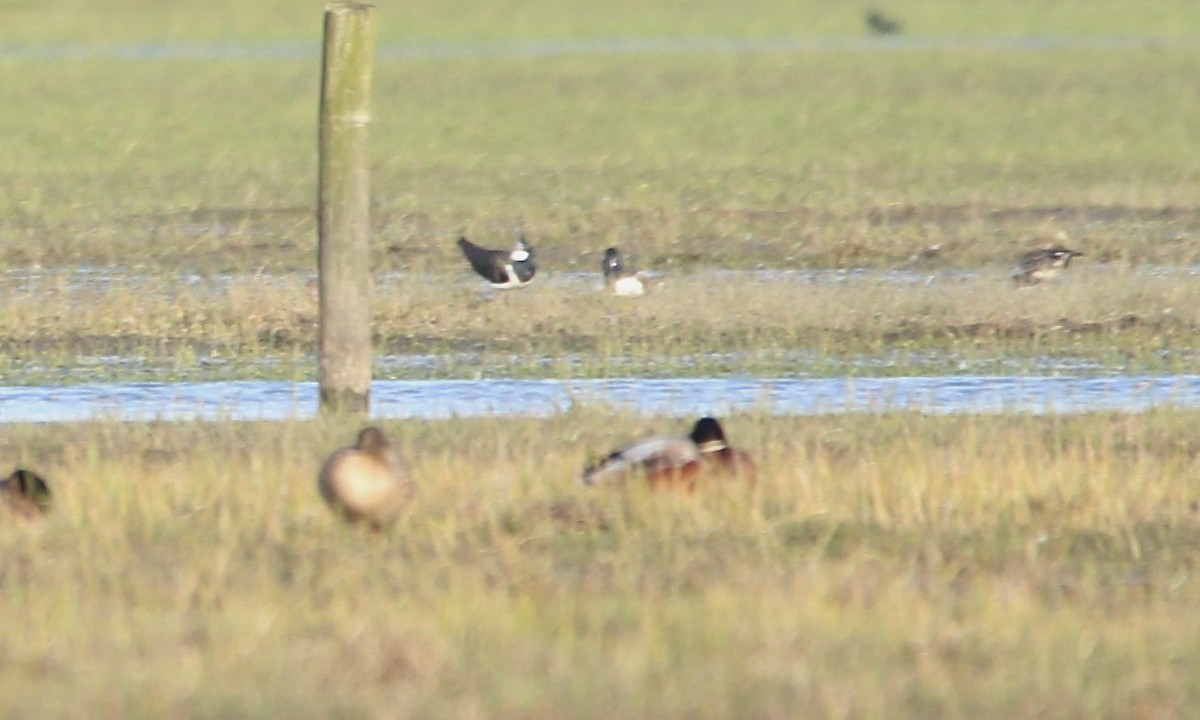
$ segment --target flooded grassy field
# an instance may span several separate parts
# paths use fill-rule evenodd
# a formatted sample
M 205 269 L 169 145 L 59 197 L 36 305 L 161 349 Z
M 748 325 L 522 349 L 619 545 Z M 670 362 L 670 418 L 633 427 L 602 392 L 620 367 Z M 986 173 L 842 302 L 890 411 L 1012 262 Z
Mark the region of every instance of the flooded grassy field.
M 380 357 L 446 356 L 432 371 L 380 360 L 379 371 L 394 377 L 544 376 L 642 374 L 858 374 L 856 367 L 884 366 L 887 374 L 925 374 L 1063 357 L 1133 372 L 1187 372 L 1193 368 L 1200 190 L 1191 160 L 1200 150 L 1187 118 L 1200 102 L 1192 77 L 1199 49 L 1171 12 L 1153 18 L 1112 10 L 1113 28 L 1160 28 L 1164 42 L 1101 47 L 889 46 L 878 49 L 569 52 L 551 57 L 496 54 L 380 58 L 371 133 L 375 333 Z M 316 57 L 70 56 L 0 60 L 0 135 L 13 138 L 0 192 L 0 371 L 12 382 L 58 382 L 78 371 L 93 379 L 311 379 L 314 336 Z M 490 300 L 483 297 L 453 243 L 460 233 L 492 246 L 506 245 L 520 221 L 537 247 L 542 277 L 527 293 Z M 615 244 L 665 281 L 662 293 L 634 305 L 599 296 L 597 276 L 602 250 Z M 1085 253 L 1058 286 L 1013 292 L 1007 276 L 1020 253 L 1059 241 Z M 956 28 L 928 26 L 978 35 L 988 25 L 977 8 Z M 148 40 L 170 41 L 161 15 L 149 13 Z M 383 42 L 414 40 L 388 16 Z M 1028 18 L 1015 8 L 1001 26 L 1017 31 Z M 760 38 L 739 20 L 727 26 L 734 37 Z M 704 6 L 705 27 L 720 27 L 718 8 Z M 630 37 L 657 35 L 648 27 L 630 28 Z M 449 26 L 427 16 L 428 31 Z M 797 349 L 813 358 L 794 366 Z M 286 13 L 297 35 L 302 18 Z
M 994 385 L 1069 381 L 1139 382 L 1128 404 L 1082 412 L 933 412 L 871 405 L 808 417 L 742 401 L 722 417 L 732 442 L 757 460 L 758 484 L 712 484 L 689 496 L 578 485 L 583 466 L 633 438 L 687 432 L 695 406 L 631 406 L 589 397 L 534 413 L 374 418 L 406 454 L 420 490 L 407 518 L 378 536 L 346 526 L 321 503 L 315 477 L 327 454 L 353 441 L 359 421 L 291 415 L 268 423 L 217 419 L 0 423 L 0 473 L 25 465 L 46 475 L 55 507 L 40 523 L 0 522 L 0 717 L 659 717 L 664 718 L 1192 717 L 1200 714 L 1198 411 L 1159 402 L 1163 383 L 1199 375 L 1200 153 L 1199 20 L 1192 3 L 903 0 L 880 9 L 901 22 L 900 36 L 869 36 L 862 7 L 800 2 L 586 3 L 383 5 L 371 129 L 373 326 L 379 380 L 825 380 L 871 388 L 890 380 L 998 377 Z M 67 394 L 87 383 L 273 380 L 293 385 L 315 377 L 315 171 L 319 4 L 67 1 L 0 5 L 0 384 Z M 505 247 L 520 222 L 537 248 L 541 271 L 530 289 L 487 294 L 453 246 L 458 235 Z M 662 281 L 658 291 L 634 302 L 602 293 L 599 257 L 615 244 Z M 1084 252 L 1058 281 L 1017 290 L 1009 277 L 1018 254 L 1053 242 Z
M 606 296 L 599 271 L 564 273 L 549 267 L 530 289 L 498 294 L 488 292 L 460 259 L 444 272 L 377 275 L 372 316 L 379 379 L 502 377 L 593 378 L 633 376 L 873 376 L 1066 372 L 1187 373 L 1196 369 L 1200 319 L 1194 268 L 1126 267 L 1080 261 L 1057 283 L 1016 290 L 1006 272 L 909 268 L 903 271 L 660 271 L 658 291 L 636 300 Z M 117 271 L 11 271 L 0 289 L 0 368 L 10 384 L 129 380 L 313 379 L 317 334 L 317 297 L 311 274 L 208 276 Z

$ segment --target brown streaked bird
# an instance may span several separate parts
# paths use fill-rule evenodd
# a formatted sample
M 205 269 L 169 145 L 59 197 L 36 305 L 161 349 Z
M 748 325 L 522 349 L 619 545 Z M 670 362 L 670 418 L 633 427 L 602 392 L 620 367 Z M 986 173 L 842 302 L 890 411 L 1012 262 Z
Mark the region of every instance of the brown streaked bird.
M 377 531 L 395 522 L 409 505 L 415 493 L 415 487 L 406 464 L 397 450 L 378 427 L 370 426 L 361 430 L 354 445 L 337 450 L 329 457 L 320 471 L 318 485 L 321 495 L 330 506 L 352 523 L 362 523 Z
M 473 243 L 465 237 L 459 237 L 458 244 L 462 252 L 474 270 L 495 289 L 507 289 L 523 287 L 531 283 L 536 273 L 533 248 L 522 233 L 518 233 L 517 240 L 512 250 L 507 251 L 484 248 Z
M 602 263 L 602 268 L 606 286 L 611 293 L 620 297 L 639 297 L 645 295 L 650 289 L 652 285 L 651 279 L 647 274 L 638 271 L 631 266 L 627 258 L 623 257 L 616 247 L 609 247 L 605 251 Z
M 1073 258 L 1083 256 L 1083 253 L 1069 249 L 1064 246 L 1058 245 L 1038 249 L 1025 253 L 1018 258 L 1016 271 L 1012 277 L 1016 285 L 1031 285 L 1055 278 L 1068 266 Z
M 0 498 L 3 506 L 11 516 L 25 520 L 36 518 L 48 513 L 52 504 L 52 496 L 48 485 L 41 476 L 25 468 L 18 468 L 8 477 L 0 482 Z
M 627 478 L 632 475 L 643 475 L 653 488 L 678 486 L 690 491 L 695 489 L 698 481 L 705 476 L 738 477 L 753 483 L 756 475 L 756 465 L 746 453 L 730 446 L 719 422 L 711 417 L 703 417 L 696 422 L 688 436 L 681 438 L 654 437 L 634 443 L 616 450 L 587 468 L 581 476 L 581 482 L 586 485 L 594 485 Z

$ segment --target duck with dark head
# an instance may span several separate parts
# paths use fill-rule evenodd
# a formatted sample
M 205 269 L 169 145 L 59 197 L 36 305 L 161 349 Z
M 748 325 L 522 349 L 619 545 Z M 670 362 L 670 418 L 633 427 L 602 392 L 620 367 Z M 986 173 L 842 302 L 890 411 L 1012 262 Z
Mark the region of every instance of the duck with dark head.
M 605 250 L 602 262 L 602 269 L 607 289 L 614 295 L 620 297 L 640 297 L 646 295 L 652 287 L 651 279 L 646 273 L 640 272 L 633 268 L 628 258 L 622 256 L 616 247 L 610 247 Z
M 52 506 L 52 494 L 46 481 L 39 474 L 24 468 L 18 468 L 6 478 L 0 481 L 0 504 L 9 516 L 23 520 L 35 519 L 48 513 Z
M 653 437 L 618 448 L 584 470 L 580 481 L 586 485 L 598 485 L 626 479 L 631 476 L 643 476 L 653 488 L 679 487 L 691 491 L 705 478 L 738 478 L 753 483 L 756 476 L 756 466 L 748 454 L 730 445 L 720 423 L 713 417 L 703 417 L 696 422 L 687 437 Z

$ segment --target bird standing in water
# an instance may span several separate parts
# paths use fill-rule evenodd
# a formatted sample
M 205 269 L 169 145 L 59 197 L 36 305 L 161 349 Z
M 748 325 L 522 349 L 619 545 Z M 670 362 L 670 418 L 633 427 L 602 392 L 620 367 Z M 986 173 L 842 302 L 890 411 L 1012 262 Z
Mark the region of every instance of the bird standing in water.
M 1018 258 L 1016 271 L 1012 276 L 1014 281 L 1018 286 L 1036 284 L 1042 281 L 1055 278 L 1067 267 L 1073 258 L 1083 256 L 1082 252 L 1075 251 L 1060 245 L 1033 250 L 1022 255 Z
M 493 288 L 504 289 L 523 287 L 532 282 L 537 270 L 534 258 L 534 250 L 525 237 L 523 233 L 519 233 L 513 249 L 508 251 L 483 248 L 473 243 L 463 236 L 459 238 L 458 245 L 473 269 L 488 282 Z
M 639 297 L 645 295 L 651 287 L 651 280 L 646 274 L 635 270 L 615 247 L 610 247 L 605 251 L 602 263 L 602 268 L 606 286 L 614 295 L 622 297 Z

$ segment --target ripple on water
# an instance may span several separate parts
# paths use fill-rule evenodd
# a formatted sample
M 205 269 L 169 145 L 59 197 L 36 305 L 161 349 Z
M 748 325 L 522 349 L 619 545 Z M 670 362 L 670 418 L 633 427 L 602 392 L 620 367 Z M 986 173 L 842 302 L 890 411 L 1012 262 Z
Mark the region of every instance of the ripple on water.
M 1076 413 L 1094 411 L 1138 412 L 1157 407 L 1200 408 L 1200 375 L 1134 376 L 976 376 L 860 378 L 663 378 L 623 378 L 600 380 L 522 380 L 500 379 L 466 380 L 376 381 L 372 388 L 372 416 L 380 418 L 436 418 L 518 414 L 540 416 L 556 414 L 576 404 L 603 403 L 645 413 L 687 416 L 758 408 L 778 416 L 913 410 L 935 413 Z M 311 382 L 233 381 L 192 383 L 98 383 L 67 386 L 0 386 L 0 422 L 66 422 L 96 419 L 134 420 L 165 419 L 271 420 L 312 417 L 317 405 L 317 385 Z
M 552 58 L 568 56 L 686 55 L 745 54 L 793 52 L 835 52 L 868 53 L 943 50 L 998 50 L 1037 52 L 1060 49 L 1138 50 L 1168 46 L 1195 47 L 1200 39 L 1190 36 L 1003 35 L 999 36 L 851 35 L 844 36 L 739 38 L 735 37 L 629 38 L 585 38 L 488 41 L 414 41 L 380 44 L 379 55 L 389 59 Z M 171 59 L 214 60 L 299 60 L 320 57 L 320 46 L 313 43 L 243 43 L 150 42 L 133 44 L 46 43 L 0 43 L 0 58 L 19 61 L 80 60 L 108 58 L 136 61 L 157 61 Z
M 251 282 L 272 285 L 313 282 L 317 276 L 313 273 L 292 273 L 274 274 L 270 272 L 156 275 L 119 266 L 80 266 L 54 269 L 36 267 L 18 268 L 0 272 L 1 283 L 9 292 L 34 293 L 52 289 L 60 291 L 103 291 L 115 288 L 161 287 L 165 283 L 198 292 L 222 292 L 230 286 Z M 721 279 L 751 279 L 756 282 L 806 286 L 821 286 L 864 283 L 902 286 L 956 284 L 994 277 L 1003 280 L 1009 279 L 1007 269 L 929 269 L 913 268 L 883 269 L 861 268 L 797 269 L 791 268 L 760 268 L 746 270 L 702 269 L 679 273 L 680 277 L 695 277 Z M 1148 264 L 1131 266 L 1101 265 L 1113 272 L 1124 272 L 1155 279 L 1186 278 L 1200 276 L 1200 265 L 1170 265 Z M 601 292 L 604 286 L 598 272 L 588 271 L 546 272 L 543 283 Z M 426 282 L 442 282 L 443 276 L 424 273 L 389 272 L 376 278 L 382 284 L 391 284 L 411 277 Z M 664 278 L 675 275 L 652 271 Z

